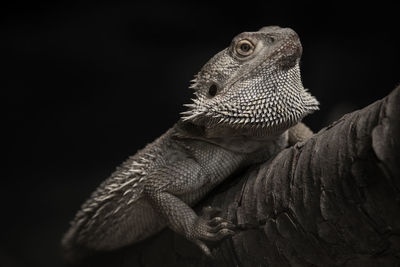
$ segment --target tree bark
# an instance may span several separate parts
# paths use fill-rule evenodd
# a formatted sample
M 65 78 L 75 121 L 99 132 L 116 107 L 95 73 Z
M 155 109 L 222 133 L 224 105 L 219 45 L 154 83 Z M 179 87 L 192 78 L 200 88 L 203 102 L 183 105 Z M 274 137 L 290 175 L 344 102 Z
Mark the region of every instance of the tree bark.
M 222 215 L 231 220 L 238 225 L 237 235 L 216 244 L 210 243 L 213 249 L 214 259 L 209 259 L 193 244 L 167 229 L 151 239 L 109 254 L 97 255 L 88 261 L 88 265 L 99 266 L 353 266 L 400 266 L 400 91 L 399 86 L 390 95 L 360 110 L 346 115 L 331 125 L 323 129 L 308 140 L 283 150 L 273 159 L 261 165 L 253 166 L 245 172 L 236 175 L 210 194 L 207 199 L 198 205 L 198 211 L 205 205 L 222 208 Z

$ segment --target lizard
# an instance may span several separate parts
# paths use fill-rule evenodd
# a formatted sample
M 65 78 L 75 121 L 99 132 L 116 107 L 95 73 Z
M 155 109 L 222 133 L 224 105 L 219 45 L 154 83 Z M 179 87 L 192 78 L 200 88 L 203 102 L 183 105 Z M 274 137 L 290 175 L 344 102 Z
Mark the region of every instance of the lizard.
M 207 216 L 197 215 L 193 208 L 209 192 L 235 172 L 256 163 L 260 163 L 267 160 L 286 147 L 311 136 L 313 132 L 301 122 L 302 118 L 318 109 L 319 103 L 302 84 L 299 63 L 302 53 L 302 47 L 299 37 L 293 29 L 269 26 L 254 32 L 244 32 L 234 37 L 229 46 L 212 57 L 201 69 L 192 81 L 190 88 L 194 89 L 194 97 L 176 124 L 160 137 L 129 158 L 107 179 L 95 190 L 76 215 L 62 241 L 62 245 L 68 258 L 72 259 L 79 254 L 79 250 L 110 251 L 141 241 L 168 227 L 193 242 L 207 255 L 212 255 L 205 241 L 217 241 L 233 235 L 235 231 L 235 224 L 220 216 L 209 216 L 213 208 L 206 209 Z

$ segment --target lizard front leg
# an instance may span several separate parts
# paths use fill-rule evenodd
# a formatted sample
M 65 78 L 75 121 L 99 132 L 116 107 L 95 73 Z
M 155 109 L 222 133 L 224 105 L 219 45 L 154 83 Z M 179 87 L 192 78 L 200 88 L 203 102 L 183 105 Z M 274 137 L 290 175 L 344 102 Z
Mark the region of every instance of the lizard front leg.
M 154 179 L 149 178 L 149 182 L 145 184 L 145 195 L 150 201 L 157 211 L 165 218 L 168 225 L 172 230 L 184 236 L 199 246 L 205 254 L 211 256 L 210 251 L 207 246 L 203 241 L 206 240 L 216 241 L 234 234 L 233 230 L 235 226 L 230 222 L 220 217 L 211 217 L 209 211 L 207 217 L 197 216 L 193 209 L 179 197 L 188 193 L 191 197 L 196 198 L 196 194 L 201 194 L 202 187 L 207 186 L 208 181 L 207 176 L 202 170 L 200 165 L 195 161 L 191 159 L 187 159 L 176 163 L 170 166 L 166 166 L 158 170 L 151 174 Z
M 296 144 L 297 142 L 301 142 L 306 140 L 312 136 L 314 134 L 313 133 L 310 128 L 305 125 L 305 124 L 301 122 L 289 129 L 289 144 L 292 145 Z

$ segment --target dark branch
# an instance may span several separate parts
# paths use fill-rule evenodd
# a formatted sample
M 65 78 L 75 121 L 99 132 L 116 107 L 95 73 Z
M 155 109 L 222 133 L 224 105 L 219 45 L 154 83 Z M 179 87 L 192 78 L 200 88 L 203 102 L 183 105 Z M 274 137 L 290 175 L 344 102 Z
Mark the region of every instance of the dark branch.
M 222 208 L 225 216 L 238 224 L 239 228 L 235 236 L 214 246 L 215 259 L 211 260 L 202 255 L 199 249 L 191 243 L 167 230 L 153 238 L 144 242 L 107 255 L 97 255 L 90 263 L 97 266 L 380 266 L 394 266 L 400 262 L 400 163 L 399 159 L 400 143 L 400 86 L 385 98 L 361 110 L 348 114 L 333 124 L 323 129 L 307 141 L 286 149 L 280 153 L 272 160 L 259 166 L 254 166 L 240 177 L 236 177 L 213 193 L 200 206 L 209 205 Z

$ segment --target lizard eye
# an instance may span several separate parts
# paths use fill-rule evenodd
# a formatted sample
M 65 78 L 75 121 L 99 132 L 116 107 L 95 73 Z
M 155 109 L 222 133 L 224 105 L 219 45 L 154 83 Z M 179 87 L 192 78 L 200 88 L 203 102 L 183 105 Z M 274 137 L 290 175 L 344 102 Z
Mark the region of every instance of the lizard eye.
M 254 46 L 249 40 L 245 39 L 241 40 L 236 44 L 236 51 L 239 55 L 243 56 L 247 56 L 252 54 L 254 51 Z

